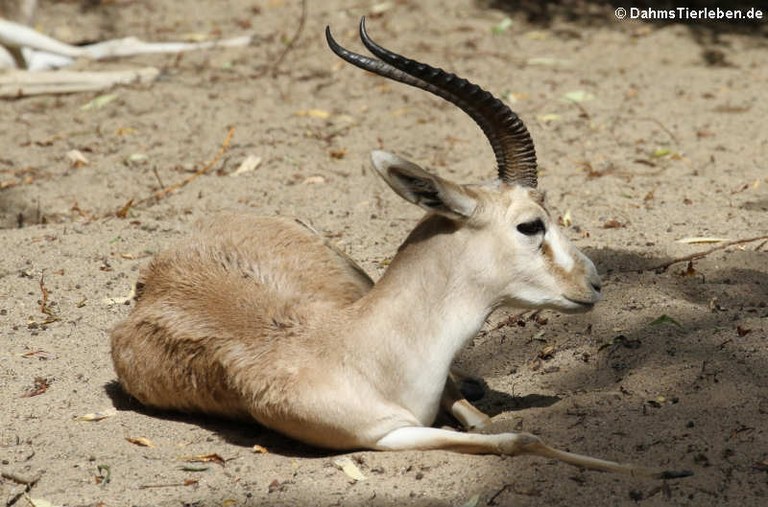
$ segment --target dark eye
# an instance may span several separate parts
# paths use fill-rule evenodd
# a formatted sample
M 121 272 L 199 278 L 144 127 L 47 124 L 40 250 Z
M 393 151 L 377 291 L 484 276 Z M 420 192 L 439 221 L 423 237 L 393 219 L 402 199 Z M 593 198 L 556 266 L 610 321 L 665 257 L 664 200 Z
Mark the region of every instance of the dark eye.
M 533 236 L 545 232 L 546 230 L 545 226 L 541 219 L 536 219 L 531 221 L 522 223 L 517 226 L 517 230 L 521 233 L 528 236 Z

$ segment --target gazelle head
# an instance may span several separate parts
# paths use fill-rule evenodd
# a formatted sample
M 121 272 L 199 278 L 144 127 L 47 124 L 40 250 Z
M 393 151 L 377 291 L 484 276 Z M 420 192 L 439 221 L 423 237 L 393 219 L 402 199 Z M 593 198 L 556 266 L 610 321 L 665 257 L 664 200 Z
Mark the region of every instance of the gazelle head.
M 496 157 L 498 178 L 492 185 L 459 185 L 432 174 L 413 163 L 388 152 L 374 151 L 371 156 L 374 167 L 391 188 L 403 198 L 452 223 L 473 239 L 466 243 L 473 266 L 467 266 L 476 280 L 495 294 L 494 305 L 528 308 L 550 308 L 566 312 L 588 311 L 600 298 L 601 282 L 593 263 L 569 242 L 545 207 L 543 194 L 537 190 L 537 164 L 533 141 L 522 120 L 501 101 L 475 84 L 448 72 L 410 59 L 379 46 L 367 35 L 364 17 L 360 24 L 361 41 L 378 59 L 354 53 L 340 46 L 326 29 L 327 42 L 335 54 L 354 65 L 377 74 L 433 93 L 457 105 L 479 125 L 490 142 Z

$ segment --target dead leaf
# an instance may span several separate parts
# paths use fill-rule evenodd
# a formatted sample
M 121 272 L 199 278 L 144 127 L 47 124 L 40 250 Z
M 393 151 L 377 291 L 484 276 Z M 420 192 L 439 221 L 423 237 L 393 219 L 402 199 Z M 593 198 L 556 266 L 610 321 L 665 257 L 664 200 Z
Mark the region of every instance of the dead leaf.
M 127 295 L 123 297 L 105 298 L 101 301 L 105 304 L 109 306 L 121 304 L 126 304 L 133 300 L 136 296 L 136 288 L 135 283 L 131 288 L 131 289 Z
M 603 224 L 603 228 L 608 229 L 622 228 L 626 225 L 622 223 L 615 219 L 609 219 Z
M 117 413 L 117 409 L 113 407 L 109 407 L 100 411 L 90 413 L 80 416 L 75 417 L 76 420 L 81 421 L 95 422 L 98 421 L 115 416 Z
M 74 149 L 67 152 L 65 156 L 71 167 L 75 168 L 79 168 L 85 166 L 89 164 L 89 162 L 85 156 L 78 150 Z
M 531 30 L 525 34 L 525 37 L 531 40 L 546 40 L 550 38 L 550 33 L 544 30 Z
M 548 113 L 550 114 L 546 114 L 538 116 L 538 120 L 542 122 L 543 123 L 549 123 L 553 122 L 558 121 L 561 119 L 561 115 L 553 113 Z
M 277 479 L 273 479 L 275 480 L 271 481 L 268 487 L 268 492 L 270 493 L 281 490 L 282 483 Z
M 665 405 L 674 404 L 680 402 L 678 397 L 667 398 L 663 395 L 657 395 L 655 399 L 646 401 L 646 403 L 651 406 L 655 408 L 660 408 Z
M 250 172 L 254 171 L 262 162 L 262 158 L 258 156 L 252 155 L 248 155 L 243 161 L 240 165 L 230 176 L 238 176 Z
M 661 316 L 652 321 L 649 325 L 652 326 L 664 324 L 671 324 L 676 326 L 680 328 L 684 327 L 678 322 L 676 320 L 665 314 L 662 314 Z
M 126 437 L 126 440 L 131 443 L 139 446 L 144 447 L 154 448 L 155 444 L 149 439 L 144 437 Z
M 715 112 L 724 113 L 743 113 L 749 111 L 751 108 L 751 106 L 739 106 L 728 104 L 722 104 L 715 107 L 714 110 Z
M 126 218 L 128 213 L 130 210 L 133 204 L 133 199 L 131 199 L 123 205 L 115 214 L 118 218 Z
M 126 136 L 134 134 L 137 132 L 135 128 L 129 127 L 118 127 L 115 132 L 116 137 L 117 136 Z
M 526 60 L 526 64 L 532 66 L 567 66 L 571 64 L 570 60 L 558 58 L 548 57 L 534 57 Z
M 302 184 L 308 184 L 312 185 L 317 184 L 322 184 L 326 182 L 326 181 L 325 177 L 318 175 L 313 175 L 315 176 L 310 176 L 306 178 L 302 181 Z
M 101 464 L 97 466 L 97 474 L 94 478 L 96 484 L 105 485 L 111 482 L 111 468 L 109 465 Z
M 27 389 L 20 397 L 25 398 L 34 397 L 43 394 L 47 391 L 51 384 L 52 380 L 44 377 L 35 377 L 34 381 L 33 386 Z
M 346 156 L 347 152 L 347 149 L 343 148 L 340 148 L 336 149 L 332 149 L 328 152 L 331 158 L 338 159 L 342 159 Z
M 375 4 L 371 7 L 370 12 L 371 16 L 374 17 L 378 16 L 391 9 L 395 6 L 395 3 L 390 1 L 386 1 Z
M 760 462 L 757 462 L 752 465 L 752 468 L 759 471 L 768 472 L 768 459 L 767 459 Z
M 28 358 L 36 358 L 40 360 L 48 360 L 57 358 L 57 356 L 44 350 L 40 349 L 36 349 L 34 350 L 30 350 L 22 354 L 21 353 L 21 357 Z
M 503 97 L 504 101 L 508 104 L 515 104 L 519 102 L 528 98 L 528 96 L 526 93 L 508 92 Z
M 566 93 L 562 96 L 566 100 L 575 103 L 579 103 L 592 100 L 595 98 L 592 94 L 583 90 L 575 90 Z
M 697 270 L 694 268 L 693 261 L 689 261 L 685 270 L 680 272 L 679 275 L 682 276 L 689 277 L 694 276 L 697 274 Z
M 149 159 L 148 155 L 141 153 L 134 153 L 125 158 L 125 162 L 129 164 L 141 164 L 145 162 Z
M 310 109 L 306 110 L 295 111 L 295 115 L 298 116 L 308 117 L 320 119 L 326 119 L 330 117 L 331 113 L 325 110 L 319 109 Z
M 258 444 L 255 444 L 252 448 L 252 452 L 260 454 L 267 454 L 269 453 L 268 449 Z
M 717 297 L 712 297 L 709 302 L 708 306 L 710 311 L 714 312 L 719 311 L 724 311 L 727 309 L 726 308 L 722 306 L 719 302 Z
M 361 481 L 366 479 L 366 478 L 356 464 L 348 457 L 342 457 L 333 461 L 333 463 L 349 477 L 356 481 Z
M 187 456 L 179 458 L 182 462 L 183 461 L 190 463 L 215 463 L 224 466 L 226 462 L 221 456 L 215 453 L 211 454 L 199 455 Z
M 100 95 L 96 97 L 81 107 L 81 110 L 85 111 L 97 109 L 101 109 L 102 108 L 113 101 L 119 97 L 115 94 L 106 94 L 104 95 Z
M 752 332 L 752 329 L 741 327 L 743 326 L 737 325 L 736 330 L 739 337 L 741 337 L 745 336 L 751 332 Z
M 499 35 L 505 32 L 509 28 L 511 27 L 513 23 L 511 17 L 504 17 L 501 21 L 492 27 L 492 33 L 495 35 Z
M 539 351 L 539 356 L 537 356 L 543 360 L 545 360 L 552 359 L 553 358 L 556 351 L 556 347 L 553 345 L 547 345 Z
M 39 498 L 35 498 L 29 497 L 25 492 L 24 497 L 30 507 L 56 507 L 53 503 L 45 499 Z

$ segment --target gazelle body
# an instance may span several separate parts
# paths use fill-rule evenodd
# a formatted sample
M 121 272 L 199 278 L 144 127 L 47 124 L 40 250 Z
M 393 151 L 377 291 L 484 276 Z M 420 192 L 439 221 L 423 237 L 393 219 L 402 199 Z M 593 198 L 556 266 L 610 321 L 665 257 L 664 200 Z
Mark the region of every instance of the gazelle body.
M 471 453 L 536 454 L 595 469 L 660 476 L 657 472 L 554 450 L 530 434 L 483 435 L 431 428 L 441 407 L 454 415 L 467 430 L 482 427 L 489 418 L 464 400 L 449 375 L 455 355 L 476 335 L 488 315 L 499 307 L 550 308 L 567 312 L 587 311 L 600 299 L 600 280 L 592 263 L 568 242 L 550 217 L 535 186 L 535 174 L 523 172 L 519 179 L 501 170 L 498 182 L 485 186 L 458 185 L 431 174 L 412 163 L 386 152 L 373 152 L 372 165 L 397 194 L 430 212 L 408 236 L 382 278 L 376 284 L 352 261 L 311 230 L 293 220 L 229 214 L 210 221 L 190 239 L 156 256 L 140 275 L 135 309 L 112 333 L 112 357 L 123 389 L 148 406 L 253 420 L 303 442 L 331 449 L 449 449 Z M 344 53 L 328 35 L 333 50 L 349 61 L 351 53 Z M 420 78 L 395 77 L 412 85 Z M 371 43 L 361 26 L 364 43 Z

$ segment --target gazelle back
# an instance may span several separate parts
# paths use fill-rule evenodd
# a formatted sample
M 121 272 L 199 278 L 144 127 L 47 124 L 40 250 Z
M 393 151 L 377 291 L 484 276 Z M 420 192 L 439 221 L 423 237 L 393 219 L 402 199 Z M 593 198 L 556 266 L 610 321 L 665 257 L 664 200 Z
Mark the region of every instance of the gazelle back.
M 470 82 L 386 50 L 369 39 L 362 20 L 359 31 L 364 44 L 379 60 L 346 51 L 326 32 L 329 47 L 348 63 L 428 91 L 456 104 L 476 121 L 488 138 L 497 158 L 498 181 L 490 185 L 458 185 L 388 152 L 376 151 L 371 155 L 374 168 L 397 194 L 429 212 L 404 242 L 382 278 L 375 285 L 356 264 L 308 228 L 293 220 L 229 214 L 211 221 L 187 241 L 156 256 L 140 275 L 135 309 L 112 333 L 112 355 L 121 386 L 142 403 L 154 407 L 253 420 L 306 443 L 333 449 L 449 449 L 462 452 L 509 454 L 532 453 L 595 469 L 669 477 L 677 473 L 658 472 L 568 453 L 548 447 L 533 435 L 513 433 L 486 435 L 431 428 L 440 407 L 452 413 L 466 429 L 481 428 L 489 418 L 462 398 L 450 370 L 455 355 L 475 336 L 490 313 L 499 307 L 549 308 L 566 312 L 588 311 L 600 299 L 600 280 L 591 261 L 570 244 L 545 209 L 542 194 L 536 190 L 536 161 L 532 140 L 521 120 L 502 102 Z

